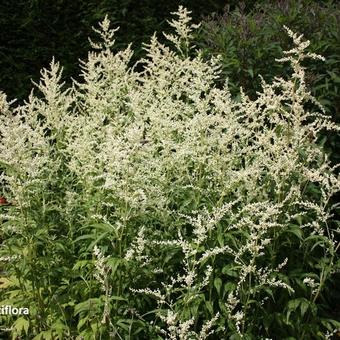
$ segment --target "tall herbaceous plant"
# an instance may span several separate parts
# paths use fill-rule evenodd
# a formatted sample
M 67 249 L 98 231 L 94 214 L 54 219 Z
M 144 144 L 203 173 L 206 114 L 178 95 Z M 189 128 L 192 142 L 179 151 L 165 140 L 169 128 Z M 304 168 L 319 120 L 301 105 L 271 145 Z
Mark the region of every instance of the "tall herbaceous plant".
M 32 91 L 26 103 L 16 107 L 1 93 L 0 142 L 1 194 L 9 203 L 1 205 L 0 253 L 0 304 L 29 308 L 29 316 L 0 315 L 0 334 L 42 339 L 249 339 L 293 337 L 297 339 L 326 338 L 340 326 L 332 309 L 332 288 L 339 273 L 339 223 L 331 218 L 334 211 L 329 199 L 340 189 L 340 182 L 318 142 L 318 133 L 324 129 L 338 129 L 328 118 L 306 87 L 303 63 L 305 58 L 319 59 L 323 57 L 306 51 L 309 42 L 285 27 L 295 46 L 277 62 L 291 63 L 291 74 L 286 78 L 277 77 L 269 84 L 264 82 L 256 100 L 250 100 L 241 88 L 241 100 L 231 99 L 227 82 L 222 89 L 213 84 L 220 74 L 218 57 L 206 61 L 190 42 L 196 25 L 192 25 L 188 10 L 180 7 L 170 24 L 174 29 L 173 34 L 165 34 L 169 46 L 161 44 L 155 34 L 145 47 L 147 56 L 135 65 L 130 65 L 131 46 L 117 53 L 112 52 L 115 31 L 106 17 L 97 31 L 101 39 L 81 64 L 83 80 L 66 89 L 61 81 L 62 68 L 53 60 L 49 68 L 42 71 L 37 93 Z

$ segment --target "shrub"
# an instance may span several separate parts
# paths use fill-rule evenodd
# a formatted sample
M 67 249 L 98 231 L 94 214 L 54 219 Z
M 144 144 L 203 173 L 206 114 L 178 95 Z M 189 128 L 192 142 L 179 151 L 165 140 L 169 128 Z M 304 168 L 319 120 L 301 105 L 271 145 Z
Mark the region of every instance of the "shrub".
M 256 98 L 256 92 L 261 89 L 261 83 L 258 76 L 260 73 L 267 82 L 279 73 L 289 75 L 289 65 L 275 62 L 275 58 L 279 58 L 284 50 L 288 49 L 290 42 L 282 29 L 283 24 L 295 31 L 303 33 L 311 42 L 311 49 L 316 53 L 323 55 L 326 59 L 324 63 L 307 63 L 308 69 L 306 73 L 306 85 L 311 92 L 323 105 L 327 113 L 331 115 L 335 121 L 340 122 L 339 102 L 340 104 L 339 85 L 340 45 L 339 16 L 340 10 L 339 3 L 334 1 L 321 1 L 303 0 L 299 1 L 287 0 L 273 1 L 258 2 L 250 12 L 246 12 L 244 2 L 240 4 L 239 8 L 233 9 L 226 7 L 222 15 L 215 14 L 205 18 L 202 23 L 202 28 L 196 37 L 195 42 L 207 56 L 222 54 L 222 70 L 221 83 L 228 76 L 230 92 L 236 97 L 239 93 L 239 86 L 243 87 L 245 91 L 252 99 Z M 339 153 L 340 141 L 339 136 L 329 132 L 321 136 L 334 164 L 339 163 Z
M 43 96 L 32 93 L 24 105 L 13 107 L 1 94 L 0 158 L 3 195 L 10 204 L 1 206 L 2 305 L 26 306 L 30 308 L 30 317 L 0 316 L 12 339 L 21 336 L 38 339 L 162 339 L 195 339 L 324 338 L 340 326 L 330 311 L 331 285 L 339 274 L 338 226 L 329 222 L 333 209 L 329 199 L 339 190 L 340 182 L 324 151 L 316 142 L 321 130 L 339 130 L 323 112 L 322 108 L 306 88 L 305 70 L 301 63 L 306 59 L 323 59 L 318 55 L 305 51 L 310 43 L 286 28 L 295 45 L 278 62 L 289 63 L 293 73 L 287 78 L 276 77 L 270 84 L 263 80 L 257 98 L 251 99 L 241 91 L 240 100 L 233 100 L 226 83 L 222 89 L 215 85 L 221 74 L 219 57 L 205 61 L 200 52 L 194 53 L 191 43 L 196 25 L 191 24 L 188 10 L 180 7 L 177 13 L 178 19 L 170 21 L 175 33 L 165 35 L 172 48 L 164 46 L 154 34 L 146 48 L 147 56 L 141 60 L 143 71 L 128 66 L 132 56 L 131 47 L 113 54 L 114 34 L 107 17 L 100 25 L 101 42 L 91 44 L 94 49 L 82 63 L 82 80 L 66 90 L 61 82 L 61 68 L 53 59 L 49 69 L 44 69 L 38 88 Z

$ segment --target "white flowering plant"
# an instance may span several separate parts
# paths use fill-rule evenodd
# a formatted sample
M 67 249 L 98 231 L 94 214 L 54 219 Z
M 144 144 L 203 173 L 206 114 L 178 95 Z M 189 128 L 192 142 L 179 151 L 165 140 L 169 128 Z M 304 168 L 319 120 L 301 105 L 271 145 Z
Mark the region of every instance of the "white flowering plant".
M 227 83 L 221 88 L 214 84 L 220 75 L 219 57 L 207 60 L 191 45 L 192 33 L 198 26 L 191 23 L 190 12 L 180 6 L 171 25 L 176 32 L 165 35 L 170 46 L 160 43 L 155 33 L 146 47 L 146 58 L 131 66 L 132 47 L 113 53 L 115 31 L 106 17 L 96 31 L 102 37 L 99 42 L 91 42 L 93 50 L 81 64 L 82 80 L 67 88 L 61 83 L 62 69 L 53 59 L 49 69 L 43 69 L 37 95 L 33 90 L 26 103 L 15 107 L 0 93 L 0 148 L 1 190 L 8 203 L 0 206 L 1 229 L 0 268 L 1 305 L 9 304 L 30 306 L 29 318 L 0 317 L 3 334 L 39 339 L 249 339 L 271 338 L 323 339 L 340 326 L 331 307 L 332 288 L 339 273 L 339 225 L 333 216 L 335 209 L 332 198 L 340 189 L 337 167 L 330 163 L 318 140 L 320 130 L 340 130 L 324 113 L 322 107 L 311 95 L 305 83 L 304 59 L 322 57 L 306 51 L 309 42 L 285 27 L 295 46 L 278 61 L 290 63 L 292 72 L 288 77 L 276 77 L 270 84 L 262 81 L 262 90 L 254 101 L 248 98 L 245 89 L 240 89 L 240 101 L 231 97 Z

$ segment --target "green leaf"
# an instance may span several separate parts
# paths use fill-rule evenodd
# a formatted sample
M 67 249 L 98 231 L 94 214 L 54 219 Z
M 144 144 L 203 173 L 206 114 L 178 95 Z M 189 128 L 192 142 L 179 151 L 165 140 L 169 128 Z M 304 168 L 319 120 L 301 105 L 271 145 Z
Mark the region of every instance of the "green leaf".
M 290 225 L 288 229 L 287 228 L 286 232 L 293 234 L 298 237 L 298 239 L 302 240 L 303 233 L 300 227 L 301 226 L 295 225 Z M 300 217 L 301 219 L 301 216 L 297 216 Z
M 13 327 L 13 331 L 14 329 L 17 334 L 21 334 L 24 331 L 26 335 L 28 335 L 29 323 L 29 322 L 26 318 L 22 317 L 20 317 L 14 322 Z
M 85 317 L 80 319 L 77 326 L 77 330 L 80 331 L 82 327 L 86 324 L 89 319 L 89 316 L 85 316 Z
M 332 319 L 323 318 L 321 321 L 322 325 L 324 325 L 329 331 L 333 331 L 335 329 L 340 329 L 340 322 Z
M 286 322 L 288 324 L 289 324 L 289 320 L 291 312 L 296 310 L 300 304 L 300 299 L 298 298 L 299 299 L 294 299 L 289 301 L 287 307 L 288 311 L 287 309 Z
M 297 309 L 301 302 L 301 299 L 299 298 L 291 300 L 288 302 L 288 306 L 287 306 L 289 310 L 293 311 Z
M 107 223 L 93 223 L 95 224 L 91 224 L 91 227 L 97 230 L 104 232 L 112 233 L 113 232 L 117 237 L 117 230 L 111 225 Z
M 217 236 L 217 240 L 219 244 L 220 247 L 223 247 L 224 245 L 224 238 L 222 233 L 218 233 Z
M 219 278 L 215 278 L 214 281 L 214 286 L 216 289 L 219 295 L 220 295 L 220 293 L 222 285 L 222 280 Z
M 309 307 L 310 302 L 306 299 L 304 298 L 303 297 L 300 305 L 301 315 L 303 317 L 308 309 Z
M 92 310 L 99 309 L 102 304 L 102 302 L 100 298 L 93 298 L 89 299 L 76 305 L 74 309 L 74 314 L 75 316 L 82 312 Z
M 76 270 L 81 269 L 85 267 L 93 262 L 92 260 L 78 260 L 74 265 L 72 269 L 72 270 Z
M 15 283 L 11 280 L 5 277 L 0 277 L 0 289 L 5 289 L 12 286 L 16 286 L 16 283 Z
M 53 338 L 52 330 L 46 330 L 48 331 L 44 331 L 39 334 L 34 338 L 32 339 L 35 340 L 52 340 Z
M 272 289 L 269 287 L 264 287 L 263 290 L 271 297 L 274 302 L 275 300 Z
M 102 239 L 106 237 L 109 233 L 110 232 L 105 232 L 98 237 L 92 242 L 91 243 L 87 248 L 88 251 L 92 251 L 93 247 Z
M 227 265 L 222 268 L 222 273 L 231 277 L 233 277 L 238 278 L 239 276 L 239 275 L 236 270 L 236 267 L 234 265 L 230 264 L 231 265 Z
M 126 319 L 120 319 L 122 320 L 118 320 L 117 323 L 118 326 L 126 331 L 129 331 L 129 329 L 131 326 L 131 324 L 132 320 Z
M 62 339 L 64 332 L 68 327 L 65 325 L 61 319 L 57 319 L 56 322 L 53 323 L 51 327 L 51 328 L 56 331 L 54 332 L 58 335 L 58 339 Z
M 232 282 L 229 282 L 225 284 L 224 287 L 224 291 L 227 293 L 231 292 L 236 290 L 237 285 L 236 284 Z
M 88 239 L 94 239 L 95 237 L 95 235 L 93 234 L 85 234 L 87 235 L 82 235 L 76 238 L 73 242 L 76 243 L 83 240 Z
M 207 300 L 205 301 L 205 305 L 210 314 L 212 315 L 214 314 L 213 305 L 211 301 Z
M 111 275 L 113 276 L 115 273 L 117 269 L 122 262 L 123 261 L 119 258 L 110 258 L 107 260 L 107 264 L 111 269 Z
M 120 296 L 110 296 L 110 300 L 124 301 L 128 301 L 128 300 Z

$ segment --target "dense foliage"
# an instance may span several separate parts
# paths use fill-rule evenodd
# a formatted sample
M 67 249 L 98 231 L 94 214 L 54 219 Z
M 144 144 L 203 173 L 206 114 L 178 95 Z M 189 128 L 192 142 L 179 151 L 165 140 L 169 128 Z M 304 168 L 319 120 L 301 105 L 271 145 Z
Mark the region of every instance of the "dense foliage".
M 340 190 L 340 180 L 318 140 L 322 130 L 339 131 L 306 86 L 305 62 L 322 65 L 321 56 L 307 51 L 309 41 L 285 28 L 294 46 L 277 60 L 291 69 L 290 75 L 262 81 L 256 97 L 251 99 L 242 90 L 239 99 L 233 99 L 227 84 L 220 85 L 221 61 L 217 56 L 208 60 L 191 46 L 196 25 L 192 24 L 187 10 L 180 6 L 177 19 L 170 22 L 174 32 L 165 34 L 167 46 L 154 35 L 146 46 L 146 57 L 131 67 L 132 47 L 113 53 L 115 32 L 106 17 L 97 31 L 102 40 L 91 43 L 93 50 L 81 64 L 83 75 L 68 88 L 61 83 L 62 69 L 53 59 L 49 68 L 42 71 L 37 96 L 34 91 L 23 105 L 13 106 L 1 92 L 0 109 L 0 177 L 2 194 L 8 203 L 0 202 L 1 305 L 30 307 L 30 316 L 0 316 L 2 336 L 42 339 L 306 339 L 327 339 L 340 327 L 332 305 L 332 288 L 339 276 L 339 225 L 331 218 L 334 210 L 331 199 Z
M 133 41 L 136 59 L 140 57 L 142 50 L 142 42 L 147 42 L 148 38 L 156 31 L 163 31 L 167 29 L 166 20 L 168 13 L 174 11 L 181 4 L 193 10 L 193 15 L 197 17 L 221 10 L 225 4 L 225 0 L 210 1 L 200 0 L 163 1 L 149 0 L 100 0 L 18 0 L 14 1 L 4 0 L 0 2 L 0 70 L 0 89 L 6 92 L 11 99 L 18 98 L 22 100 L 28 96 L 31 85 L 30 79 L 38 81 L 39 69 L 47 67 L 52 55 L 62 63 L 66 77 L 75 77 L 79 74 L 78 63 L 78 58 L 84 59 L 90 46 L 87 39 L 91 32 L 91 27 L 108 15 L 114 26 L 120 26 L 120 33 L 117 39 L 115 49 L 124 48 Z M 232 0 L 227 2 L 233 6 L 238 1 Z
M 288 49 L 290 42 L 282 28 L 284 24 L 297 32 L 304 34 L 311 42 L 311 50 L 325 57 L 325 62 L 321 64 L 307 63 L 306 84 L 312 93 L 324 106 L 328 114 L 332 115 L 334 121 L 340 122 L 340 3 L 335 1 L 291 0 L 282 0 L 274 1 L 257 2 L 252 10 L 241 5 L 237 8 L 227 7 L 222 15 L 212 15 L 203 20 L 201 30 L 196 39 L 196 44 L 209 56 L 218 54 L 222 55 L 222 70 L 221 83 L 228 76 L 230 92 L 235 96 L 239 95 L 239 89 L 241 85 L 251 98 L 256 98 L 256 93 L 261 87 L 261 80 L 257 75 L 261 74 L 266 81 L 270 80 L 279 73 L 289 74 L 289 66 L 275 62 L 275 58 L 279 58 L 284 50 Z M 323 137 L 325 145 L 331 153 L 335 163 L 340 162 L 340 155 L 338 151 L 340 147 L 340 140 L 339 135 L 329 133 Z

